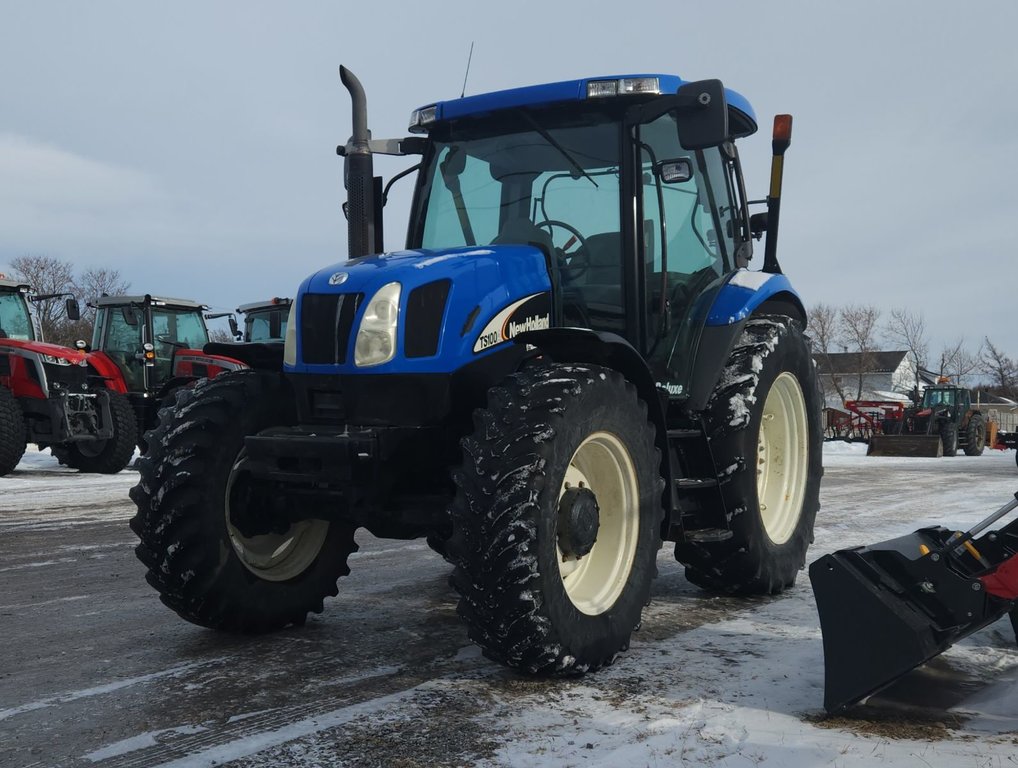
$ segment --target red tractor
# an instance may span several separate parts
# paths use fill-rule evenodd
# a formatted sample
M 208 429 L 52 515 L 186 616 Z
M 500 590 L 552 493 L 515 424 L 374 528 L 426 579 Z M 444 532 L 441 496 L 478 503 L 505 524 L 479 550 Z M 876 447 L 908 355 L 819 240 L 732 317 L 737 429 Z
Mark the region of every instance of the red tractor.
M 107 359 L 88 354 L 84 351 L 45 343 L 31 308 L 31 302 L 62 297 L 33 295 L 28 285 L 0 278 L 0 476 L 8 474 L 17 466 L 29 442 L 52 449 L 54 453 L 72 457 L 73 465 L 85 472 L 114 473 L 124 468 L 132 458 L 138 430 L 133 410 L 118 381 L 117 369 Z M 70 298 L 67 302 L 68 317 L 73 320 L 78 318 L 78 303 Z
M 131 296 L 103 296 L 93 303 L 96 313 L 90 357 L 104 360 L 117 371 L 118 391 L 124 392 L 133 407 L 139 427 L 139 445 L 144 446 L 142 436 L 158 422 L 158 410 L 175 402 L 176 394 L 180 389 L 192 386 L 199 378 L 212 378 L 225 371 L 247 368 L 245 363 L 223 355 L 207 354 L 202 350 L 210 340 L 203 312 L 209 308 L 192 300 L 154 297 L 147 294 Z

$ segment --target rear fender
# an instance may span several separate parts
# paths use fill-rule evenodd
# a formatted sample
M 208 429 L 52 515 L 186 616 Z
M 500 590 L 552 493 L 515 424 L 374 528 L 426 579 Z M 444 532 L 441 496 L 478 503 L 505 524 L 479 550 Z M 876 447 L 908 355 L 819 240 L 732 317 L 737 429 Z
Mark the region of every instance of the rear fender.
M 667 436 L 667 426 L 661 397 L 651 372 L 643 358 L 629 342 L 620 336 L 609 332 L 598 332 L 586 329 L 558 327 L 521 333 L 513 338 L 515 343 L 533 345 L 553 361 L 559 363 L 587 363 L 599 365 L 618 371 L 636 388 L 638 396 L 647 404 L 648 418 L 655 427 L 655 441 L 660 453 L 660 472 L 666 483 L 663 501 L 667 514 L 664 530 L 668 529 L 673 508 L 671 489 L 673 484 Z
M 694 358 L 687 408 L 691 413 L 704 410 L 734 347 L 750 317 L 762 315 L 777 315 L 789 317 L 800 324 L 802 328 L 806 328 L 806 310 L 787 277 L 782 274 L 739 270 L 731 274 L 712 304 Z
M 283 367 L 284 343 L 280 342 L 211 342 L 203 347 L 205 354 L 227 357 L 254 369 L 276 372 L 281 372 Z
M 246 369 L 251 367 L 239 360 L 221 355 L 207 353 L 202 350 L 187 349 L 177 351 L 174 356 L 172 374 L 174 378 L 212 378 L 224 372 Z

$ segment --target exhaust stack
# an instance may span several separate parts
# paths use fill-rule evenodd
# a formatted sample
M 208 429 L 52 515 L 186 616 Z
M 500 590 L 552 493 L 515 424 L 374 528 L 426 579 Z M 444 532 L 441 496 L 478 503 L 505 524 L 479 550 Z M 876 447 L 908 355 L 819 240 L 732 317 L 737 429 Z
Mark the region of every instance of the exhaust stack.
M 347 144 L 340 153 L 345 156 L 345 185 L 347 190 L 348 256 L 353 258 L 378 252 L 376 236 L 376 217 L 381 213 L 376 208 L 376 186 L 373 173 L 373 160 L 369 143 L 370 135 L 367 125 L 367 107 L 365 91 L 358 78 L 349 70 L 341 65 L 339 70 L 342 83 L 350 93 L 352 104 L 352 121 L 353 133 Z

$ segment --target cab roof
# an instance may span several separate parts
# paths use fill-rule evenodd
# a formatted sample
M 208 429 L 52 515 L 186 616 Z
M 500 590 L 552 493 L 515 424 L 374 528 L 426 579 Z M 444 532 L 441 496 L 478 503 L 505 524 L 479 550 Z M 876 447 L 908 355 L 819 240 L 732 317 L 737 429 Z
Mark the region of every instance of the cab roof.
M 99 307 L 128 305 L 126 304 L 141 305 L 148 303 L 159 306 L 166 306 L 172 308 L 204 310 L 206 306 L 192 300 L 166 297 L 159 297 L 146 294 L 147 295 L 124 295 L 99 297 L 94 302 L 94 306 Z
M 15 290 L 28 289 L 29 286 L 25 282 L 11 280 L 3 278 L 0 278 L 0 289 L 9 290 Z
M 292 299 L 276 297 L 272 299 L 248 303 L 239 306 L 236 311 L 242 314 L 261 309 L 278 308 L 287 308 L 292 304 Z
M 675 75 L 659 74 L 632 74 L 585 78 L 497 91 L 434 103 L 421 108 L 425 110 L 435 107 L 435 122 L 483 115 L 501 110 L 524 107 L 538 107 L 573 102 L 603 102 L 612 99 L 631 99 L 640 97 L 632 95 L 605 97 L 588 97 L 588 84 L 597 81 L 619 81 L 657 78 L 659 84 L 657 92 L 639 94 L 642 98 L 676 92 L 680 86 L 688 82 Z M 729 109 L 730 125 L 733 137 L 738 138 L 750 135 L 758 129 L 755 112 L 747 99 L 736 91 L 725 88 L 725 94 Z

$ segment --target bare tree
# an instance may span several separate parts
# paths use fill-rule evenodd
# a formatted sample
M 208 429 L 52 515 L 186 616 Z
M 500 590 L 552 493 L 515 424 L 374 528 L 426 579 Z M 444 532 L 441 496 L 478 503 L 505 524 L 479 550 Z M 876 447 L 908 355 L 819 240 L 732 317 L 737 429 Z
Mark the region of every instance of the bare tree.
M 909 310 L 896 308 L 891 310 L 890 317 L 882 329 L 885 340 L 897 347 L 903 348 L 908 354 L 910 361 L 916 366 L 915 379 L 912 383 L 914 393 L 912 397 L 917 397 L 919 390 L 919 370 L 928 368 L 928 344 L 925 320 L 922 313 L 914 313 Z
M 1015 398 L 1018 393 L 1018 362 L 1007 356 L 986 337 L 980 357 L 981 365 L 981 371 L 991 377 L 991 391 L 1004 397 Z
M 964 338 L 960 339 L 952 345 L 946 345 L 942 348 L 937 365 L 937 376 L 952 379 L 960 385 L 964 384 L 966 378 L 981 370 L 983 366 L 982 361 L 983 347 L 979 348 L 974 355 L 966 348 Z
M 875 362 L 876 342 L 876 334 L 881 313 L 879 309 L 871 305 L 849 305 L 841 310 L 841 342 L 851 351 L 858 354 L 857 388 L 856 399 L 861 398 L 866 373 L 872 370 Z
M 89 268 L 82 272 L 73 282 L 76 295 L 84 302 L 92 302 L 103 295 L 119 295 L 127 293 L 130 287 L 130 282 L 123 279 L 119 270 L 104 268 Z M 89 307 L 82 312 L 90 317 L 94 318 L 95 312 L 94 308 Z
M 18 256 L 10 261 L 10 265 L 19 281 L 26 282 L 38 295 L 73 293 L 73 268 L 71 264 L 49 256 L 37 255 Z M 34 307 L 45 339 L 61 344 L 63 338 L 62 329 L 69 323 L 61 300 L 43 300 L 35 303 Z
M 73 264 L 48 256 L 29 255 L 14 258 L 10 264 L 18 279 L 30 285 L 37 294 L 72 294 L 83 303 L 105 294 L 115 294 L 127 292 L 130 284 L 122 278 L 118 270 L 103 268 L 88 268 L 75 277 Z M 95 309 L 82 305 L 82 317 L 76 322 L 67 317 L 63 303 L 60 299 L 35 302 L 35 308 L 45 340 L 70 347 L 79 339 L 87 340 L 91 337 L 95 316 Z
M 834 373 L 830 355 L 834 351 L 841 334 L 840 329 L 839 310 L 831 305 L 820 303 L 808 309 L 808 325 L 813 342 L 814 357 L 821 363 L 822 368 L 830 373 L 829 379 L 837 394 L 840 401 L 844 401 L 846 396 L 838 376 Z M 820 377 L 821 385 L 826 391 L 827 382 L 824 377 Z

